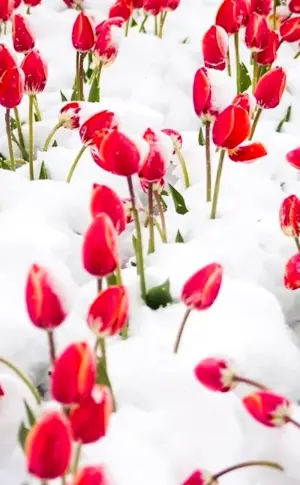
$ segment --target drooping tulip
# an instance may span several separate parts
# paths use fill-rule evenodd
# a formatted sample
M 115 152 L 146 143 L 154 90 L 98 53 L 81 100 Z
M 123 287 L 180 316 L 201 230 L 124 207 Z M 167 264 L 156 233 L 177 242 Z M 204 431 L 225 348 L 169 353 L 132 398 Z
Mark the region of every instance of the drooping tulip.
M 268 427 L 279 427 L 287 423 L 290 415 L 290 403 L 285 397 L 278 395 L 270 391 L 259 391 L 244 397 L 242 401 L 245 408 L 248 412 L 255 420 Z

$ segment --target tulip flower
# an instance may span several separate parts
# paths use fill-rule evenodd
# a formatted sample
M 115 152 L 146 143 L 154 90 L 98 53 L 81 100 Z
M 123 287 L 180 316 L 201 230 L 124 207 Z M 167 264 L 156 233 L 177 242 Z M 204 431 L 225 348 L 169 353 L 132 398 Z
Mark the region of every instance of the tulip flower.
M 125 36 L 127 37 L 129 32 L 131 22 L 131 18 L 134 9 L 133 0 L 116 0 L 116 1 L 111 7 L 108 14 L 109 18 L 122 18 L 125 22 L 126 20 Z
M 79 470 L 76 474 L 73 480 L 72 485 L 109 485 L 106 477 L 105 472 L 102 467 L 98 466 L 87 466 Z
M 72 449 L 71 434 L 70 426 L 65 416 L 57 412 L 49 412 L 40 418 L 33 426 L 26 437 L 25 446 L 25 450 L 28 472 L 41 480 L 55 479 L 64 475 L 70 465 Z
M 22 1 L 23 0 L 14 0 L 14 9 L 17 9 L 20 5 Z
M 14 8 L 14 0 L 1 0 L 0 7 L 0 23 L 2 23 L 6 24 L 6 23 L 10 18 L 13 12 Z
M 300 244 L 299 240 L 300 230 L 300 201 L 296 195 L 290 195 L 289 197 L 285 198 L 281 205 L 279 213 L 279 217 L 280 225 L 282 231 L 286 236 L 294 238 L 298 251 L 300 251 Z
M 126 228 L 126 220 L 124 206 L 122 201 L 116 193 L 109 187 L 104 185 L 94 184 L 93 183 L 93 187 L 90 205 L 90 210 L 93 218 L 97 217 L 100 213 L 106 213 L 110 218 L 118 234 L 121 234 Z
M 300 13 L 300 1 L 298 0 L 290 0 L 289 4 L 288 2 L 288 7 L 291 13 L 295 13 L 296 14 Z
M 166 134 L 171 138 L 173 145 L 173 150 L 174 148 L 173 154 L 176 154 L 180 163 L 182 170 L 186 189 L 190 186 L 190 181 L 186 163 L 181 151 L 182 145 L 182 138 L 181 134 L 177 131 L 172 129 L 163 129 L 162 132 Z
M 254 12 L 260 15 L 267 17 L 270 13 L 272 9 L 272 0 L 250 0 L 250 12 Z
M 198 271 L 191 277 L 186 282 L 183 287 L 181 295 L 181 299 L 187 308 L 177 336 L 174 348 L 174 352 L 177 353 L 186 322 L 190 314 L 193 309 L 200 311 L 210 308 L 216 299 L 219 293 L 222 281 L 223 269 L 221 265 L 217 263 L 211 263 Z
M 294 167 L 297 169 L 300 169 L 300 147 L 290 151 L 286 154 L 286 158 L 289 163 Z
M 281 42 L 286 41 L 284 42 L 292 43 L 300 40 L 300 18 L 298 15 L 297 17 L 293 17 L 286 20 L 280 25 L 280 30 L 279 28 L 281 38 Z
M 12 19 L 12 31 L 13 45 L 16 52 L 22 53 L 26 53 L 35 47 L 35 38 L 26 19 L 23 15 L 19 14 L 15 14 Z
M 41 4 L 42 0 L 23 0 L 24 4 L 28 6 L 29 7 L 33 6 L 37 6 L 37 5 Z
M 67 102 L 60 110 L 58 116 L 58 122 L 51 131 L 48 136 L 45 142 L 44 146 L 43 151 L 47 151 L 49 147 L 51 141 L 56 132 L 62 127 L 66 129 L 74 130 L 79 128 L 80 120 L 81 107 L 80 103 L 76 102 Z
M 226 30 L 222 27 L 218 25 L 212 25 L 204 35 L 202 39 L 202 50 L 204 61 L 205 67 L 219 70 L 223 71 L 226 67 L 228 48 L 228 36 Z
M 96 375 L 96 361 L 94 353 L 85 342 L 70 344 L 56 360 L 51 377 L 51 392 L 54 399 L 60 403 L 67 405 L 79 403 L 90 396 L 95 383 Z
M 298 253 L 290 258 L 287 263 L 285 267 L 284 282 L 285 287 L 288 289 L 292 290 L 296 290 L 300 288 L 300 254 L 298 251 Z
M 285 397 L 278 395 L 270 391 L 264 390 L 266 391 L 258 391 L 244 397 L 242 401 L 245 408 L 248 412 L 255 420 L 268 427 L 279 427 L 290 421 L 290 403 Z
M 84 85 L 84 70 L 83 65 L 85 56 L 87 52 L 91 51 L 95 43 L 95 32 L 94 27 L 92 21 L 89 16 L 84 13 L 85 12 L 80 12 L 77 17 L 74 23 L 72 31 L 72 42 L 73 46 L 76 51 L 76 76 L 77 98 L 80 101 L 84 100 L 84 95 L 83 91 Z
M 268 32 L 267 43 L 265 47 L 260 51 L 256 53 L 255 58 L 257 64 L 260 65 L 271 65 L 275 61 L 280 43 L 278 34 L 274 31 L 273 30 L 269 30 Z
M 245 43 L 247 47 L 253 51 L 259 51 L 263 50 L 266 46 L 268 41 L 269 28 L 265 17 L 254 12 L 254 13 L 250 14 L 248 22 L 245 31 Z
M 247 93 L 243 93 L 238 95 L 237 95 L 232 102 L 232 105 L 234 105 L 238 106 L 242 108 L 247 112 L 249 116 L 253 116 L 252 115 L 254 111 L 256 102 L 255 98 Z
M 4 44 L 0 44 L 0 78 L 4 72 L 8 69 L 13 69 L 11 68 L 17 67 L 17 61 L 16 59 L 8 47 Z

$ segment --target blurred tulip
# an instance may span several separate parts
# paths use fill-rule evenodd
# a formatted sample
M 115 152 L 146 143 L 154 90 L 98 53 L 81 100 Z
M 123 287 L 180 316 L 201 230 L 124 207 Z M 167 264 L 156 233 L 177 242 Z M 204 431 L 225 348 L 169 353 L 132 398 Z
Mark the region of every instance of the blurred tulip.
M 266 156 L 267 152 L 266 147 L 262 143 L 258 142 L 250 143 L 245 145 L 237 147 L 233 151 L 229 151 L 228 153 L 229 159 L 235 162 L 251 163 L 259 158 Z
M 255 96 L 250 95 L 247 93 L 243 93 L 237 95 L 232 102 L 232 105 L 238 106 L 246 110 L 250 117 L 253 113 L 255 108 L 256 101 L 254 97 Z
M 0 91 L 0 105 L 8 109 L 14 108 L 19 105 L 22 99 L 24 91 L 24 75 L 21 69 L 17 67 L 13 67 L 6 70 L 1 74 Z
M 42 3 L 42 0 L 23 0 L 24 4 L 30 7 L 35 6 L 36 6 Z
M 290 151 L 286 154 L 286 158 L 289 163 L 294 167 L 297 169 L 300 169 L 300 147 Z
M 235 374 L 231 368 L 226 360 L 222 359 L 207 358 L 201 361 L 196 367 L 194 371 L 196 377 L 199 382 L 210 390 L 224 393 L 230 391 L 235 387 L 237 383 L 235 379 Z
M 290 0 L 289 4 L 288 2 L 288 7 L 291 13 L 295 13 L 296 14 L 300 13 L 300 0 Z
M 278 34 L 274 31 L 269 29 L 268 33 L 266 46 L 260 51 L 256 53 L 255 58 L 257 64 L 262 65 L 270 65 L 275 61 L 280 43 Z
M 222 27 L 217 25 L 212 25 L 204 35 L 202 39 L 202 49 L 205 67 L 219 70 L 223 70 L 226 68 L 228 47 L 228 36 L 226 31 Z
M 216 17 L 216 25 L 223 27 L 228 34 L 234 34 L 238 32 L 242 26 L 246 25 L 247 20 L 249 11 L 249 6 L 247 2 L 243 0 L 223 0 L 218 10 Z
M 13 12 L 14 8 L 14 0 L 1 0 L 0 5 L 0 23 L 6 23 L 10 18 Z
M 298 253 L 291 257 L 286 264 L 285 269 L 284 280 L 284 284 L 286 288 L 292 290 L 296 290 L 300 288 L 300 254 L 298 251 Z
M 281 38 L 281 42 L 283 41 L 291 43 L 295 42 L 300 40 L 300 16 L 296 17 L 293 17 L 286 20 L 281 24 L 279 29 Z
M 103 185 L 93 184 L 92 194 L 91 199 L 90 208 L 93 219 L 102 213 L 106 213 L 110 218 L 119 235 L 126 229 L 126 219 L 125 215 L 124 206 L 121 200 L 117 194 L 110 187 Z
M 276 394 L 271 391 L 259 391 L 246 396 L 242 400 L 245 408 L 255 420 L 268 427 L 278 427 L 283 425 L 288 422 L 290 411 L 290 403 L 286 398 Z
M 84 12 L 80 12 L 77 17 L 74 23 L 72 31 L 72 42 L 73 46 L 78 52 L 85 53 L 90 51 L 93 47 L 95 43 L 95 32 L 93 24 L 91 18 L 86 14 Z
M 23 0 L 14 0 L 14 9 L 17 9 L 20 5 L 22 1 Z
M 4 44 L 0 44 L 0 78 L 4 72 L 8 69 L 13 69 L 11 68 L 17 67 L 17 61 L 13 54 L 8 47 Z
M 248 48 L 255 52 L 260 51 L 266 47 L 268 43 L 269 29 L 266 18 L 256 13 L 251 13 L 245 31 L 245 43 Z
M 277 67 L 272 69 L 265 74 L 260 78 L 258 82 L 254 93 L 258 106 L 262 109 L 271 109 L 277 107 L 280 102 L 283 93 L 286 85 L 286 75 L 284 71 L 281 67 Z
M 144 0 L 144 5 L 143 7 L 145 12 L 149 15 L 156 16 L 160 14 L 164 9 L 165 8 L 166 0 Z
M 25 92 L 30 95 L 42 92 L 45 88 L 47 82 L 48 74 L 48 68 L 46 62 L 42 58 L 38 50 L 33 49 L 25 56 L 22 62 L 21 67 L 25 75 Z
M 165 186 L 165 181 L 166 180 L 162 179 L 152 184 L 153 190 L 153 192 L 157 192 L 160 194 L 163 190 Z M 147 181 L 143 179 L 140 179 L 141 189 L 142 187 L 143 192 L 148 193 L 149 189 L 150 182 Z
M 12 19 L 12 33 L 13 43 L 15 51 L 21 53 L 25 53 L 34 48 L 35 44 L 35 38 L 25 17 L 20 14 L 15 14 Z
M 250 0 L 250 11 L 266 17 L 269 15 L 272 9 L 272 0 Z
M 286 236 L 291 237 L 297 238 L 300 234 L 300 202 L 299 198 L 295 195 L 291 195 L 284 199 L 280 207 L 279 216 L 280 226 L 282 231 Z
M 109 485 L 105 475 L 105 471 L 99 466 L 86 466 L 77 472 L 71 485 Z
M 111 18 L 117 17 L 121 18 L 125 21 L 129 20 L 133 12 L 133 5 L 132 0 L 117 0 L 111 7 L 109 10 L 108 17 Z

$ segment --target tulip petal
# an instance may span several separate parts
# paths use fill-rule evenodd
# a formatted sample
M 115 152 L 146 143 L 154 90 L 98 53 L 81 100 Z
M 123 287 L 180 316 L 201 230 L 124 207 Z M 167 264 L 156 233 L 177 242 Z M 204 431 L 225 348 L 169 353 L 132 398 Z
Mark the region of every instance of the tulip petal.
M 256 142 L 243 146 L 239 146 L 233 151 L 228 154 L 230 159 L 235 162 L 251 163 L 257 159 L 267 155 L 267 151 L 264 145 L 258 142 Z

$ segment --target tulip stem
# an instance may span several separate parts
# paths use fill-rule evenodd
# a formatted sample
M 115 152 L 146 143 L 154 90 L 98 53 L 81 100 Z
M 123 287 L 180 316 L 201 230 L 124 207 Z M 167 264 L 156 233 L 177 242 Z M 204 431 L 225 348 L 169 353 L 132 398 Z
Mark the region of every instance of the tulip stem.
M 101 94 L 100 86 L 100 82 L 103 65 L 103 62 L 100 62 L 99 66 L 95 69 L 91 86 L 89 93 L 88 100 L 90 102 L 99 102 L 100 100 L 100 92 Z
M 182 321 L 178 332 L 174 347 L 174 353 L 177 353 L 181 340 L 182 336 L 186 323 L 187 320 L 190 314 L 192 309 L 191 308 L 187 308 L 186 310 Z
M 300 423 L 293 419 L 294 418 L 288 417 L 287 418 L 287 422 L 293 424 L 295 427 L 300 428 Z
M 209 202 L 211 201 L 211 189 L 212 191 L 211 184 L 211 157 L 210 138 L 210 134 L 211 122 L 207 120 L 206 122 L 205 120 L 205 143 L 206 165 L 206 201 Z
M 146 13 L 144 17 L 144 18 L 141 24 L 139 29 L 139 33 L 140 33 L 144 31 L 145 31 L 145 25 L 147 21 L 149 16 Z
M 34 180 L 34 164 L 33 166 L 34 158 L 34 99 L 33 95 L 29 95 L 29 177 L 31 181 Z
M 50 359 L 52 366 L 53 368 L 55 363 L 56 357 L 55 344 L 54 339 L 54 335 L 52 330 L 48 330 L 47 332 L 48 340 L 49 351 Z
M 249 136 L 249 140 L 252 140 L 254 134 L 256 129 L 257 124 L 260 118 L 262 112 L 262 108 L 260 108 L 258 107 L 255 115 L 251 129 L 250 135 Z
M 227 72 L 230 77 L 231 77 L 232 73 L 231 68 L 231 62 L 230 49 L 228 46 L 227 57 Z
M 181 165 L 182 170 L 184 178 L 185 186 L 186 188 L 190 187 L 190 183 L 189 176 L 185 160 L 181 152 L 178 148 L 174 147 L 175 151 Z
M 0 362 L 9 368 L 21 379 L 31 392 L 33 395 L 36 401 L 39 406 L 42 402 L 42 399 L 37 388 L 35 386 L 23 373 L 23 372 L 10 362 L 3 357 L 0 357 Z
M 156 16 L 158 15 L 154 16 L 154 32 L 155 36 L 158 36 L 158 16 Z
M 155 243 L 154 222 L 154 215 L 153 194 L 153 183 L 150 182 L 148 188 L 148 205 L 149 225 L 149 235 L 148 250 L 148 254 L 154 253 L 155 249 Z
M 130 16 L 127 21 L 126 23 L 125 30 L 125 37 L 128 37 L 129 32 L 131 23 L 131 16 Z
M 294 237 L 295 243 L 297 247 L 298 252 L 300 252 L 300 244 L 299 237 L 297 236 Z
M 102 283 L 103 281 L 101 277 L 99 278 L 97 278 L 97 290 L 99 294 L 102 290 Z
M 137 269 L 139 274 L 140 284 L 140 290 L 142 299 L 145 301 L 146 297 L 146 285 L 144 265 L 143 249 L 142 236 L 140 221 L 137 209 L 133 185 L 130 175 L 127 179 L 130 197 L 131 197 L 132 208 L 132 212 L 134 217 L 137 240 L 136 255 Z
M 233 471 L 244 468 L 248 467 L 257 466 L 266 467 L 275 469 L 279 471 L 284 471 L 283 467 L 278 464 L 277 463 L 265 460 L 254 460 L 252 461 L 244 462 L 227 468 L 218 473 L 213 476 L 213 479 L 216 481 L 222 476 Z
M 96 357 L 97 359 L 97 351 L 99 346 L 101 351 L 101 355 L 100 359 L 102 359 L 103 366 L 106 376 L 106 386 L 109 387 L 111 394 L 113 411 L 115 412 L 117 408 L 116 406 L 116 402 L 114 394 L 110 380 L 108 374 L 107 369 L 106 348 L 106 343 L 105 338 L 99 337 L 96 342 L 95 347 L 95 351 Z
M 266 390 L 267 388 L 267 387 L 251 379 L 245 378 L 246 377 L 235 376 L 234 379 L 235 382 L 240 383 L 248 384 L 249 385 L 257 388 L 262 390 Z
M 37 121 L 42 121 L 42 117 L 39 107 L 37 97 L 34 93 L 33 97 L 34 107 L 36 115 Z
M 235 54 L 236 62 L 236 82 L 237 94 L 241 93 L 240 92 L 240 62 L 239 43 L 239 34 L 237 31 L 234 35 Z
M 154 191 L 154 195 L 156 202 L 160 218 L 161 222 L 161 234 L 162 242 L 167 243 L 167 232 L 165 219 L 163 207 L 161 199 L 161 195 L 157 192 L 159 191 Z
M 222 174 L 223 167 L 225 155 L 226 153 L 225 149 L 221 149 L 220 154 L 215 184 L 214 189 L 213 199 L 212 203 L 210 219 L 215 219 L 216 217 L 218 199 L 219 195 L 221 178 Z
M 163 37 L 163 29 L 166 19 L 168 11 L 163 12 L 163 10 L 160 14 L 160 19 L 159 26 L 158 37 L 161 38 Z
M 87 146 L 83 145 L 77 155 L 71 167 L 66 180 L 67 183 L 70 183 L 71 180 L 74 172 L 79 161 Z
M 19 144 L 23 159 L 27 161 L 28 157 L 25 147 L 25 143 L 23 134 L 22 127 L 20 119 L 19 112 L 17 107 L 15 107 L 14 110 L 14 115 L 17 131 L 19 140 Z
M 273 30 L 276 31 L 276 12 L 277 4 L 277 0 L 273 0 L 273 7 L 272 18 Z
M 62 122 L 58 122 L 51 131 L 48 136 L 46 140 L 44 145 L 43 150 L 45 153 L 48 150 L 50 143 L 53 137 L 58 130 L 62 125 Z
M 81 454 L 82 444 L 83 443 L 79 442 L 76 444 L 74 456 L 74 460 L 73 464 L 72 471 L 74 475 L 76 474 L 79 466 L 80 456 Z
M 15 165 L 15 161 L 13 147 L 12 140 L 12 136 L 10 120 L 10 109 L 6 109 L 5 114 L 5 121 L 6 129 L 7 139 L 9 154 L 12 169 L 14 172 L 16 168 Z
M 99 337 L 98 342 L 100 347 L 102 360 L 103 360 L 103 365 L 105 369 L 105 370 L 107 374 L 107 362 L 106 349 L 106 345 L 105 338 L 101 337 Z
M 256 86 L 258 79 L 259 71 L 259 67 L 256 60 L 255 54 L 253 52 L 252 56 L 253 66 L 253 74 L 252 87 L 252 91 L 254 94 L 256 87 Z

